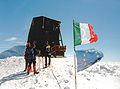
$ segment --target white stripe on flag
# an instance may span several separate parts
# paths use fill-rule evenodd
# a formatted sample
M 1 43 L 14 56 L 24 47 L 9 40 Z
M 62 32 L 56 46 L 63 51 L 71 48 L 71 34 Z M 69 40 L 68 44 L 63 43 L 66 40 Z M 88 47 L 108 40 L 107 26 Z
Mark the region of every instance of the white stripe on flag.
M 89 24 L 84 23 L 80 23 L 80 27 L 81 35 L 81 39 L 82 43 L 80 44 L 86 44 L 91 42 L 89 41 L 91 37 L 90 36 L 90 31 L 88 25 Z

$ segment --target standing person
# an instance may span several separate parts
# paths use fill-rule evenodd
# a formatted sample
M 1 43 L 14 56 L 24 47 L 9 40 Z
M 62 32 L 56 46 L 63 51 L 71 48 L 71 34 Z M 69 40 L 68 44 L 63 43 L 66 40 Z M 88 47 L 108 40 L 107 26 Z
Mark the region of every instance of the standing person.
M 26 45 L 26 48 L 24 56 L 25 62 L 25 67 L 24 71 L 28 70 L 27 69 L 28 63 L 28 58 L 29 52 L 28 52 L 30 45 L 29 41 Z
M 33 64 L 33 68 L 34 74 L 37 74 L 40 73 L 36 71 L 36 58 L 37 54 L 39 54 L 41 52 L 36 49 L 36 45 L 37 44 L 33 43 L 33 47 L 34 55 Z
M 46 69 L 49 65 L 50 67 L 51 61 L 51 47 L 48 41 L 47 42 L 45 46 L 45 67 Z M 47 56 L 49 60 L 48 64 L 47 62 Z
M 27 74 L 29 74 L 31 69 L 31 65 L 33 62 L 33 68 L 34 74 L 38 74 L 39 72 L 36 71 L 36 54 L 37 56 L 36 45 L 34 43 L 33 45 L 29 47 L 29 56 L 28 57 L 29 63 L 27 71 Z

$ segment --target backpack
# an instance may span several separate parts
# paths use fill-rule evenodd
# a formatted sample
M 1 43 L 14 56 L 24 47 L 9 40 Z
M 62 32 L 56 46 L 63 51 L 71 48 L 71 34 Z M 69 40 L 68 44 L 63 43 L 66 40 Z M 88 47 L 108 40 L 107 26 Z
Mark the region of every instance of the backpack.
M 50 46 L 51 45 L 47 45 L 46 48 L 46 52 L 50 53 L 49 52 L 51 51 Z
M 46 48 L 47 55 L 51 55 L 51 49 L 50 45 L 47 45 Z
M 29 60 L 29 61 L 33 61 L 35 58 L 34 49 L 32 48 L 26 48 L 25 54 L 25 58 Z

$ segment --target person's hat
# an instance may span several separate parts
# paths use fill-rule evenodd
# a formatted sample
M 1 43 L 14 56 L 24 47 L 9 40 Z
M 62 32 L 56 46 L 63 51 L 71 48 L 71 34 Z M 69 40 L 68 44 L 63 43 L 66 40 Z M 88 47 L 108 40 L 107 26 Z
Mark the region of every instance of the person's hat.
M 26 47 L 30 47 L 31 43 L 30 45 L 30 42 L 27 42 Z
M 38 42 L 34 41 L 33 40 L 33 44 L 36 44 Z

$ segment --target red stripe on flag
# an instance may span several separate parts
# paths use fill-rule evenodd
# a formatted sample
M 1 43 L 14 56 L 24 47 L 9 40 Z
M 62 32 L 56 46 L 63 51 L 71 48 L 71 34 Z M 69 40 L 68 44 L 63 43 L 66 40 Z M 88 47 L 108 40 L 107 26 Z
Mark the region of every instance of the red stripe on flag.
M 98 36 L 93 32 L 93 28 L 91 24 L 88 24 L 88 25 L 90 32 L 90 37 L 91 37 L 89 41 L 91 42 L 89 43 L 96 42 L 98 40 Z

